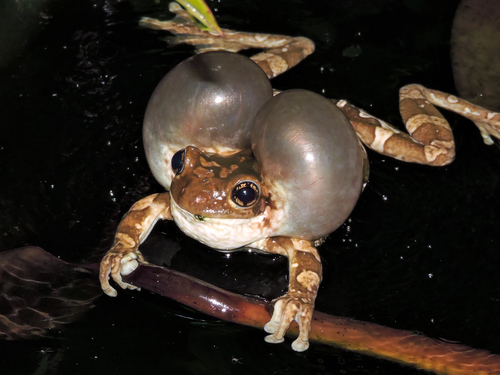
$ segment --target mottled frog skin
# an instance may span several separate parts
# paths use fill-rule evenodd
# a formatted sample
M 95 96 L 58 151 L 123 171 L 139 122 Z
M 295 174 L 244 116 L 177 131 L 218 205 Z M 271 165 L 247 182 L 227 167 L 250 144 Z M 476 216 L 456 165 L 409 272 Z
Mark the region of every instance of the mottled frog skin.
M 178 171 L 171 185 L 171 211 L 175 222 L 186 234 L 211 247 L 223 250 L 228 250 L 242 247 L 261 239 L 269 236 L 273 220 L 271 205 L 267 188 L 263 185 L 256 161 L 248 151 L 243 151 L 229 156 L 209 155 L 194 147 L 190 146 L 180 152 L 183 160 L 182 169 Z
M 121 288 L 138 289 L 122 281 L 121 275 L 129 275 L 144 259 L 138 248 L 159 219 L 173 220 L 186 234 L 215 249 L 231 251 L 245 247 L 286 256 L 289 260 L 289 288 L 286 295 L 276 300 L 272 318 L 264 329 L 269 333 L 266 342 L 281 343 L 291 322 L 297 320 L 300 330 L 299 337 L 291 344 L 295 351 L 307 350 L 314 304 L 322 276 L 321 261 L 316 247 L 326 235 L 341 225 L 351 212 L 361 191 L 367 172 L 366 156 L 360 142 L 375 151 L 404 161 L 439 166 L 451 163 L 455 153 L 453 135 L 448 123 L 434 106 L 440 106 L 472 120 L 479 129 L 486 143 L 491 143 L 491 135 L 500 139 L 500 115 L 448 94 L 416 85 L 404 86 L 400 92 L 400 109 L 408 134 L 372 116 L 343 100 L 331 101 L 304 90 L 292 90 L 273 96 L 267 77 L 272 78 L 294 66 L 314 50 L 314 44 L 306 38 L 247 33 L 225 30 L 223 39 L 198 29 L 177 5 L 171 5 L 171 10 L 178 15 L 173 21 L 163 22 L 152 19 L 142 19 L 142 26 L 167 30 L 177 35 L 177 42 L 195 45 L 198 52 L 223 50 L 235 52 L 247 48 L 264 48 L 263 52 L 252 57 L 253 62 L 234 53 L 202 53 L 178 65 L 160 83 L 149 102 L 144 124 L 145 149 L 152 172 L 168 192 L 151 195 L 134 204 L 119 225 L 113 246 L 101 262 L 100 282 L 105 293 L 115 297 L 116 291 L 109 283 L 110 276 Z

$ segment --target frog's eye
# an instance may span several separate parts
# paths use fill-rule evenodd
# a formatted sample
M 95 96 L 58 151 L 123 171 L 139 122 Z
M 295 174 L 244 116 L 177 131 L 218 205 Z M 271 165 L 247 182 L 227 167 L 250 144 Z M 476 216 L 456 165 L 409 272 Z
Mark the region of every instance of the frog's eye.
M 171 161 L 171 165 L 173 172 L 177 175 L 178 175 L 183 172 L 184 166 L 184 162 L 185 160 L 186 150 L 184 149 L 176 152 L 173 156 Z
M 255 182 L 246 180 L 248 181 L 241 181 L 233 188 L 231 197 L 232 197 L 233 202 L 242 207 L 249 207 L 255 204 L 258 200 L 260 196 L 260 191 L 259 187 Z

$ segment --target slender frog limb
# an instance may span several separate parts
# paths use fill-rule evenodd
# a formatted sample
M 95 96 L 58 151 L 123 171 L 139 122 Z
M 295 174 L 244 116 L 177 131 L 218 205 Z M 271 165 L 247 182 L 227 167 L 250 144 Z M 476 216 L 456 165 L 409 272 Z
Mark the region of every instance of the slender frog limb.
M 428 89 L 420 85 L 412 84 L 400 89 L 400 112 L 409 135 L 351 105 L 344 100 L 337 101 L 337 105 L 349 119 L 363 143 L 372 150 L 403 161 L 438 166 L 446 165 L 453 161 L 455 154 L 455 147 L 452 131 L 449 124 L 434 106 L 436 105 L 461 115 L 473 121 L 479 129 L 486 144 L 492 144 L 491 135 L 500 139 L 500 114 L 485 109 L 460 98 L 436 90 Z
M 270 343 L 279 343 L 284 341 L 284 336 L 292 321 L 296 320 L 299 325 L 300 333 L 298 337 L 292 344 L 293 350 L 301 352 L 306 350 L 309 346 L 309 335 L 316 296 L 322 277 L 322 269 L 320 257 L 312 241 L 303 240 L 284 237 L 275 237 L 259 241 L 249 246 L 267 252 L 274 253 L 286 256 L 289 260 L 289 286 L 287 294 L 276 299 L 273 314 L 271 319 L 264 328 L 266 332 L 272 333 L 264 339 Z
M 145 27 L 169 31 L 177 36 L 169 40 L 177 44 L 189 44 L 195 46 L 198 53 L 221 50 L 232 52 L 238 52 L 244 49 L 255 48 L 264 49 L 264 51 L 251 57 L 265 71 L 270 79 L 283 73 L 297 64 L 309 55 L 314 52 L 314 43 L 307 38 L 255 33 L 249 33 L 223 29 L 224 37 L 219 37 L 200 29 L 189 19 L 189 15 L 176 3 L 170 3 L 169 10 L 177 15 L 172 21 L 161 21 L 150 18 L 142 18 L 139 24 Z
M 438 166 L 449 164 L 453 159 L 455 155 L 453 135 L 449 124 L 430 102 L 405 97 L 400 103 L 401 112 L 409 134 L 404 133 L 383 121 L 372 116 L 362 110 L 351 105 L 343 99 L 335 103 L 349 119 L 361 141 L 368 147 L 377 152 L 403 161 Z
M 154 194 L 144 198 L 135 203 L 121 221 L 117 229 L 113 246 L 107 253 L 101 262 L 100 273 L 100 280 L 103 291 L 108 295 L 113 297 L 117 295 L 116 290 L 110 285 L 109 280 L 110 275 L 117 284 L 124 289 L 138 289 L 136 286 L 123 282 L 121 275 L 128 275 L 136 269 L 139 263 L 144 263 L 145 261 L 139 249 L 139 245 L 146 239 L 156 222 L 160 219 L 165 219 L 172 220 L 170 209 L 170 194 L 168 193 Z
M 419 85 L 408 85 L 400 90 L 401 100 L 405 98 L 412 98 L 418 100 L 424 99 L 433 104 L 458 114 L 472 121 L 479 129 L 485 143 L 489 145 L 493 144 L 492 136 L 500 140 L 500 113 L 494 112 L 452 95 L 440 91 L 429 89 Z
M 350 120 L 362 142 L 368 147 L 379 153 L 404 161 L 437 166 L 446 165 L 453 161 L 455 154 L 455 144 L 449 124 L 434 106 L 438 106 L 459 114 L 473 121 L 479 129 L 486 144 L 492 144 L 492 136 L 500 139 L 500 114 L 483 108 L 455 96 L 413 84 L 400 89 L 400 111 L 409 134 L 404 133 L 393 126 L 351 105 L 344 100 L 337 101 L 337 105 Z M 174 20 L 163 22 L 149 18 L 143 18 L 140 24 L 146 27 L 165 30 L 177 35 L 172 39 L 177 43 L 194 44 L 198 53 L 211 50 L 224 50 L 236 52 L 249 48 L 263 48 L 264 52 L 251 57 L 266 73 L 271 78 L 283 73 L 298 63 L 314 51 L 314 44 L 308 38 L 238 32 L 224 29 L 225 38 L 220 38 L 200 29 L 190 21 L 186 12 L 173 2 L 169 9 L 178 16 Z

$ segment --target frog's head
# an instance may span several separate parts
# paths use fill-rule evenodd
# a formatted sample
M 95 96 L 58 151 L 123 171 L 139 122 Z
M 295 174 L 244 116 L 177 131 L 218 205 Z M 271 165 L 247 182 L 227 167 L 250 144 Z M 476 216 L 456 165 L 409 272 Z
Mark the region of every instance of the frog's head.
M 303 90 L 290 90 L 273 97 L 270 82 L 259 66 L 246 57 L 228 52 L 212 52 L 194 56 L 184 61 L 167 74 L 155 90 L 149 102 L 145 117 L 143 134 L 146 153 L 150 167 L 157 180 L 171 193 L 173 205 L 181 208 L 189 225 L 196 225 L 195 219 L 213 218 L 214 223 L 226 218 L 263 223 L 271 217 L 271 223 L 266 229 L 266 236 L 286 236 L 312 240 L 327 235 L 343 223 L 351 212 L 361 191 L 363 179 L 363 155 L 353 128 L 343 114 L 332 102 L 317 94 Z M 251 224 L 239 221 L 242 226 Z
M 170 187 L 172 198 L 179 207 L 201 219 L 207 217 L 211 218 L 246 219 L 262 214 L 268 204 L 267 190 L 262 184 L 261 176 L 256 162 L 249 150 L 239 152 L 229 155 L 208 154 L 193 146 L 189 146 L 173 154 L 170 167 L 175 174 Z

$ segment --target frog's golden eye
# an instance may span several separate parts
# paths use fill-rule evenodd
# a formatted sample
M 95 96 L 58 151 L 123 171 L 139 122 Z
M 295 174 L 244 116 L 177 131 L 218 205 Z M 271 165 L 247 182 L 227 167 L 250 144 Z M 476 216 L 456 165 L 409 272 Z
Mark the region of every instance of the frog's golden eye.
M 171 161 L 171 165 L 173 172 L 177 175 L 178 175 L 183 172 L 184 166 L 184 162 L 185 160 L 186 150 L 184 149 L 176 152 L 173 156 Z
M 252 181 L 247 180 L 245 181 L 241 181 L 233 188 L 231 197 L 234 203 L 235 203 L 239 206 L 244 207 L 249 207 L 255 204 L 258 200 L 260 196 L 260 191 L 259 187 L 256 183 Z

